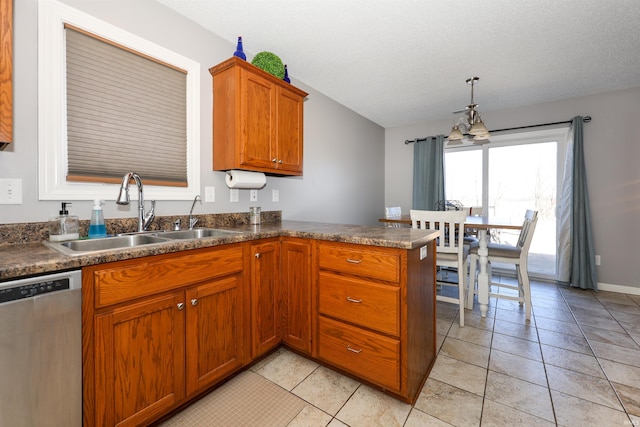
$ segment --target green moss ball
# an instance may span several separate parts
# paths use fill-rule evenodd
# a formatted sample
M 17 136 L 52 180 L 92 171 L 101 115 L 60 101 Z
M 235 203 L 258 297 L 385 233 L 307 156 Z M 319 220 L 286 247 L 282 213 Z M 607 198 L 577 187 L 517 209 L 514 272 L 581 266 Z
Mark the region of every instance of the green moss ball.
M 283 63 L 280 58 L 276 55 L 270 52 L 264 52 L 256 53 L 251 63 L 255 66 L 281 79 L 284 77 L 284 67 Z

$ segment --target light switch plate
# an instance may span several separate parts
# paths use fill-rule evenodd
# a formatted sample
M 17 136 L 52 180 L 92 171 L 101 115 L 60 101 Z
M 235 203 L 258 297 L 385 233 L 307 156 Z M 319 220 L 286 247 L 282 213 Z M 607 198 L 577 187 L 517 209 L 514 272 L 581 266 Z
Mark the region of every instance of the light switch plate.
M 22 204 L 22 179 L 0 179 L 0 204 Z
M 273 189 L 272 192 L 272 202 L 279 202 L 279 190 L 275 189 Z
M 239 189 L 230 189 L 230 202 L 239 202 Z
M 427 246 L 424 246 L 420 248 L 420 260 L 422 260 L 426 258 L 427 256 Z
M 205 186 L 205 202 L 210 203 L 216 202 L 215 201 L 215 187 L 211 186 L 207 186 L 206 188 Z

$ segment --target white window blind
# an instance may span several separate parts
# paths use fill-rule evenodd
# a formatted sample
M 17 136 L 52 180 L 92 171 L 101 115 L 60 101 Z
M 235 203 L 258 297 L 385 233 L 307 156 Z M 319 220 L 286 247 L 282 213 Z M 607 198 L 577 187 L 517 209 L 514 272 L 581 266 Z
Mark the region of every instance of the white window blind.
M 71 26 L 66 26 L 67 139 L 68 163 L 67 181 L 118 183 L 126 172 L 133 171 L 143 177 L 146 183 L 157 185 L 187 186 L 187 75 L 185 71 L 153 59 Z

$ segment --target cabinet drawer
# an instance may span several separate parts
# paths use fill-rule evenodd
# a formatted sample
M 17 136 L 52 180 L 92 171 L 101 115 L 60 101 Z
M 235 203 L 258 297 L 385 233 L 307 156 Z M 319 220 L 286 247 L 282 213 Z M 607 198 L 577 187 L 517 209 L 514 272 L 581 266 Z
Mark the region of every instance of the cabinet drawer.
M 341 276 L 328 272 L 321 271 L 319 275 L 319 309 L 320 313 L 334 317 L 388 334 L 399 335 L 399 305 L 400 287 L 368 282 L 356 278 Z
M 374 383 L 395 391 L 400 391 L 400 369 L 399 365 L 400 349 L 400 344 L 398 340 L 379 335 L 371 332 L 320 316 L 319 321 L 319 357 L 324 360 L 334 365 Z
M 95 286 L 95 307 L 98 308 L 165 291 L 217 277 L 221 277 L 232 273 L 241 272 L 243 268 L 243 246 L 235 245 L 230 247 L 204 251 L 195 251 L 188 254 L 152 257 L 125 261 L 106 268 L 98 268 L 92 272 Z
M 319 242 L 319 265 L 321 269 L 331 270 L 371 278 L 395 282 L 399 282 L 400 276 L 400 255 L 398 251 L 390 248 L 379 248 L 367 246 Z

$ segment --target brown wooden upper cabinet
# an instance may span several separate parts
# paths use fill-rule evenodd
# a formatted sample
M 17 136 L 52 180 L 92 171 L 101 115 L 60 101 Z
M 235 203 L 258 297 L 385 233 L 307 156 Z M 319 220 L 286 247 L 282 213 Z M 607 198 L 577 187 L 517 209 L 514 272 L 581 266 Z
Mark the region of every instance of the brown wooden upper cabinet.
M 12 142 L 13 137 L 12 100 L 13 96 L 12 77 L 12 61 L 13 39 L 12 33 L 13 23 L 13 4 L 12 0 L 0 0 L 0 149 L 3 149 L 7 144 Z
M 209 69 L 213 77 L 213 170 L 223 170 L 238 169 L 285 175 L 303 175 L 303 103 L 307 93 L 237 57 L 233 57 Z

